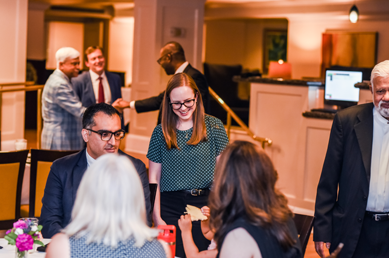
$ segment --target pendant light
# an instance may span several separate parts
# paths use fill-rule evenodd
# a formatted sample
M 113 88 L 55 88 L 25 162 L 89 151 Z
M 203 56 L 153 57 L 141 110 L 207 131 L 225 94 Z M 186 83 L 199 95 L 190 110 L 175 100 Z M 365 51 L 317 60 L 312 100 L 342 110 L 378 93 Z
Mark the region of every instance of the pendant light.
M 358 21 L 359 17 L 359 11 L 356 5 L 354 4 L 350 10 L 349 14 L 349 18 L 352 23 L 356 23 Z

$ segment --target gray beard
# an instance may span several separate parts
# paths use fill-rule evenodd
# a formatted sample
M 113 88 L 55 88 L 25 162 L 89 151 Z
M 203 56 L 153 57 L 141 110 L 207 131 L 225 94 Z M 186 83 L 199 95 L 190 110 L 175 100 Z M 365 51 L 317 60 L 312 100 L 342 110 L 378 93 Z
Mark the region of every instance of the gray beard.
M 378 112 L 379 112 L 379 114 L 385 118 L 389 118 L 389 108 L 383 108 L 381 107 L 382 101 L 380 101 L 378 107 L 376 107 Z

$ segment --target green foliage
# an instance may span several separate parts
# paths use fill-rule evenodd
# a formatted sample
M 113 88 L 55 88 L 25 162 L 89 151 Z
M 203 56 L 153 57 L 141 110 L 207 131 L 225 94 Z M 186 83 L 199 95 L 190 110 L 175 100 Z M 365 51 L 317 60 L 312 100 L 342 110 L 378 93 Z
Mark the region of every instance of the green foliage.
M 17 238 L 14 239 L 9 236 L 9 234 L 4 237 L 8 242 L 9 245 L 15 245 L 16 243 L 15 239 Z
M 44 246 L 44 243 L 38 240 L 34 240 L 34 244 L 38 244 L 39 245 Z

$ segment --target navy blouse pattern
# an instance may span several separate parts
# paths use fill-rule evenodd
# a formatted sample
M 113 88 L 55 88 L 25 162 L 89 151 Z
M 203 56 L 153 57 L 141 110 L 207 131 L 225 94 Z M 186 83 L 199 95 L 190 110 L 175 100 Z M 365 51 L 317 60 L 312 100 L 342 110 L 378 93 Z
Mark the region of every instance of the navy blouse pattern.
M 124 242 L 119 242 L 117 248 L 112 248 L 103 244 L 92 243 L 86 244 L 86 237 L 76 238 L 72 236 L 69 239 L 70 244 L 71 258 L 88 258 L 92 257 L 97 258 L 109 258 L 113 257 L 120 258 L 151 258 L 149 257 L 158 258 L 166 258 L 166 254 L 162 245 L 159 241 L 155 239 L 151 241 L 146 241 L 142 247 L 138 247 L 134 246 L 135 242 L 134 238 Z
M 228 143 L 228 138 L 224 126 L 220 120 L 212 116 L 206 115 L 205 122 L 207 133 L 207 140 L 196 145 L 187 145 L 186 142 L 192 137 L 193 128 L 183 131 L 177 130 L 177 142 L 180 149 L 173 148 L 168 151 L 163 134 L 161 124 L 155 128 L 151 138 L 147 156 L 148 159 L 156 163 L 161 163 L 162 165 L 160 184 L 161 192 L 168 191 L 177 191 L 181 190 L 209 188 L 212 183 L 216 162 L 216 158 L 224 149 Z

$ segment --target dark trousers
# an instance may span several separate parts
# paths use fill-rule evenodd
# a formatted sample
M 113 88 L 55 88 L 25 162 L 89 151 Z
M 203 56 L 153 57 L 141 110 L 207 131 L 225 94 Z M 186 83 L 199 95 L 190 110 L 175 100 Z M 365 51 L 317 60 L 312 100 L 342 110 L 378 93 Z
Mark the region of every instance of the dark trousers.
M 389 220 L 383 221 L 375 221 L 372 217 L 365 216 L 363 222 L 361 231 L 357 246 L 353 256 L 353 258 L 381 258 L 385 258 L 389 257 Z
M 181 231 L 178 225 L 178 221 L 181 215 L 184 215 L 186 205 L 189 204 L 200 208 L 207 205 L 208 199 L 208 195 L 193 196 L 189 194 L 182 192 L 161 192 L 161 216 L 164 221 L 169 225 L 174 225 L 176 228 L 176 257 L 186 258 L 185 254 L 182 240 L 181 235 Z M 207 249 L 210 243 L 203 235 L 201 231 L 201 226 L 200 221 L 193 221 L 192 224 L 192 233 L 193 239 L 200 252 Z

